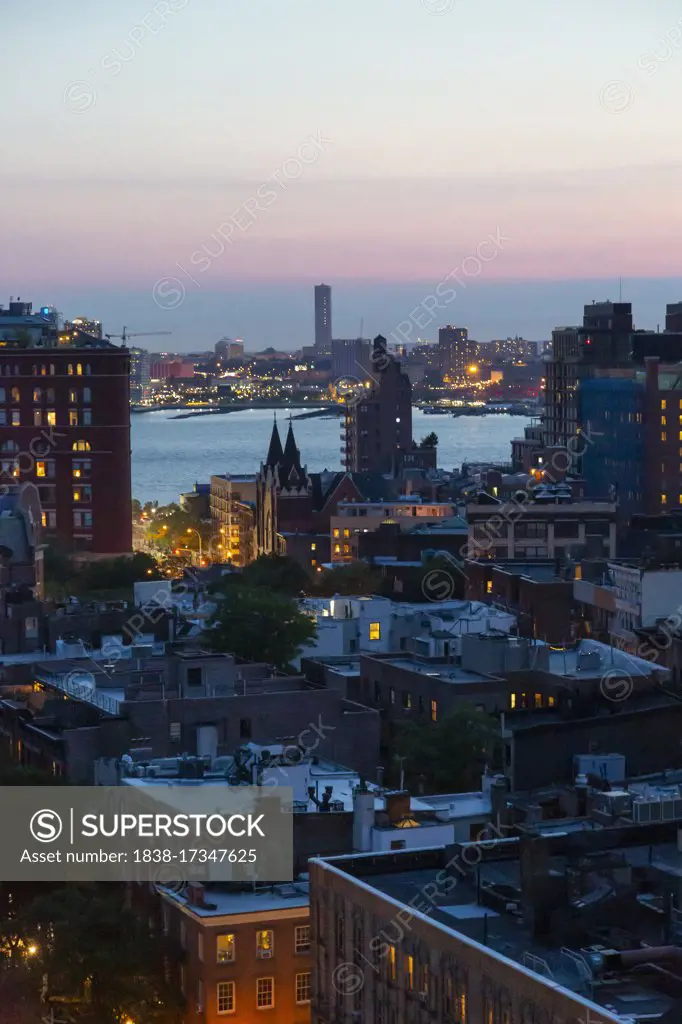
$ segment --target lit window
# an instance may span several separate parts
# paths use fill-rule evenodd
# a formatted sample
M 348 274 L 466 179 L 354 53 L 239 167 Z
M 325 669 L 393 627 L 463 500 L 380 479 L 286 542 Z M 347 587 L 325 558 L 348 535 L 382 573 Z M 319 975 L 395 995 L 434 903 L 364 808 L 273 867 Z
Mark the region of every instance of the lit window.
M 49 408 L 46 412 L 46 419 L 47 425 L 52 426 L 56 426 L 56 411 Z
M 407 983 L 409 991 L 414 989 L 414 958 L 411 954 L 406 957 L 406 963 Z
M 431 700 L 431 720 L 435 723 L 437 720 L 437 703 L 435 700 Z
M 81 500 L 81 489 L 79 488 L 74 487 L 73 492 L 73 502 L 77 502 Z
M 510 696 L 510 709 L 515 709 L 517 704 L 517 697 L 516 693 L 511 693 Z
M 341 548 L 340 544 L 336 544 L 334 547 L 334 553 L 336 554 L 340 554 L 341 552 Z
M 314 559 L 312 559 L 311 562 L 311 566 L 315 567 L 317 565 L 317 561 Z
M 218 963 L 234 962 L 236 953 L 235 934 L 220 934 L 217 936 L 216 959 Z
M 333 536 L 335 539 L 340 537 L 340 532 L 339 528 L 334 528 L 333 532 Z
M 295 926 L 295 951 L 297 954 L 310 952 L 311 943 L 311 929 L 309 925 Z
M 11 416 L 11 426 L 20 426 L 20 410 L 13 410 Z
M 312 543 L 311 546 L 310 550 L 312 551 L 316 551 L 316 543 Z
M 556 698 L 552 695 L 551 694 L 548 698 L 548 707 L 554 707 L 556 703 Z
M 667 432 L 663 431 L 660 436 L 661 442 L 666 442 L 667 440 Z
M 369 641 L 379 641 L 381 638 L 381 626 L 380 622 L 372 622 L 369 626 Z
M 69 413 L 69 426 L 77 426 L 79 422 L 78 411 L 70 408 Z
M 221 981 L 217 983 L 217 1014 L 222 1015 L 234 1013 L 236 1008 L 235 993 L 235 981 Z
M 20 400 L 20 392 L 18 388 L 14 387 L 11 390 L 11 401 L 17 404 Z
M 667 403 L 665 399 L 664 399 L 662 400 L 661 401 L 661 410 L 666 410 L 667 406 Z
M 296 1004 L 301 1005 L 309 1003 L 311 999 L 311 972 L 296 974 Z
M 73 375 L 74 372 L 73 365 L 68 363 L 67 370 L 68 375 Z
M 396 976 L 396 949 L 394 945 L 389 945 L 389 975 L 391 980 L 395 982 Z
M 535 693 L 534 698 L 534 704 L 535 708 L 542 708 L 543 704 L 543 699 L 541 693 Z
M 350 531 L 347 527 L 343 530 L 343 534 L 344 538 L 349 538 L 350 536 Z
M 43 528 L 47 527 L 47 514 L 44 510 L 41 514 L 41 523 Z
M 493 580 L 488 580 L 486 583 L 486 593 L 488 594 L 492 593 L 493 586 L 492 581 Z
M 256 954 L 258 958 L 271 958 L 273 955 L 274 939 L 274 934 L 272 930 L 259 930 L 256 934 Z
M 42 398 L 42 392 L 40 388 L 36 387 L 33 391 L 33 403 L 39 403 Z M 4 398 L 4 394 L 2 397 Z
M 257 1009 L 269 1009 L 274 1008 L 275 1004 L 274 991 L 274 977 L 262 978 L 257 979 Z
M 72 443 L 72 451 L 91 451 L 91 446 L 89 442 L 84 440 L 79 440 Z
M 83 369 L 82 364 L 78 363 L 76 369 L 77 376 L 78 375 L 82 375 L 83 373 Z
M 46 477 L 47 473 L 46 468 L 46 463 L 43 459 L 36 462 L 36 475 L 39 477 Z
M 345 555 L 349 554 L 350 552 L 350 547 L 348 544 L 344 544 L 343 547 L 343 551 Z
M 665 505 L 666 503 L 667 505 L 667 496 L 664 492 L 662 495 L 661 493 L 661 504 Z
M 666 416 L 662 416 L 661 419 L 661 426 L 666 426 L 667 424 L 667 420 Z
M 42 414 L 41 410 L 33 410 L 33 418 L 34 426 L 42 426 Z

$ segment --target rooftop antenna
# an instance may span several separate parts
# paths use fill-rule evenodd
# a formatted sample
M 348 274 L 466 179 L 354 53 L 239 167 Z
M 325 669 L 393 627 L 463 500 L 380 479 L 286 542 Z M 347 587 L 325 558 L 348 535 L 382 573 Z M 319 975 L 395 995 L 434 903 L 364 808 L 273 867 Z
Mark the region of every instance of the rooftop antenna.
M 619 302 L 622 302 L 622 277 L 619 277 Z
M 359 337 L 361 341 L 363 339 L 364 325 L 364 318 L 361 318 L 360 323 L 360 332 Z

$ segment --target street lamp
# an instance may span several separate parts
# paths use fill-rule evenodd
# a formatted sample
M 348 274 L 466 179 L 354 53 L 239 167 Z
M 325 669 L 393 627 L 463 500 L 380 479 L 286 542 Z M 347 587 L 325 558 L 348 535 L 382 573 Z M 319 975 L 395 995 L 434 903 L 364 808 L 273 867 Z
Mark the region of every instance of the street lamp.
M 199 561 L 201 565 L 203 561 L 203 557 L 202 540 L 201 535 L 198 530 L 192 528 L 188 528 L 186 532 L 189 534 L 194 533 L 197 535 L 199 542 Z

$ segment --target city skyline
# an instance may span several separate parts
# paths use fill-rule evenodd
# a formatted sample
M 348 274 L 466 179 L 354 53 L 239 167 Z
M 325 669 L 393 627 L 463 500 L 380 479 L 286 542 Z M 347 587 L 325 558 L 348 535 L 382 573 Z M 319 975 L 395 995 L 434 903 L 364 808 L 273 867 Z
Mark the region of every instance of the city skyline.
M 275 325 L 286 348 L 312 343 L 312 318 L 298 297 L 323 278 L 336 288 L 337 336 L 352 336 L 364 315 L 368 332 L 389 334 L 430 289 L 476 253 L 482 241 L 499 230 L 511 242 L 468 283 L 461 315 L 449 308 L 443 320 L 464 320 L 480 340 L 511 332 L 546 338 L 555 324 L 546 288 L 593 280 L 596 298 L 615 297 L 618 278 L 655 280 L 674 275 L 680 256 L 674 92 L 680 71 L 679 12 L 672 0 L 661 0 L 644 12 L 638 3 L 607 0 L 597 9 L 581 0 L 566 13 L 529 0 L 524 20 L 500 0 L 481 5 L 428 0 L 381 0 L 370 6 L 351 0 L 341 13 L 300 0 L 292 11 L 271 4 L 227 10 L 215 0 L 135 4 L 130 0 L 92 13 L 87 22 L 73 0 L 58 9 L 41 11 L 41 32 L 36 36 L 31 5 L 8 14 L 7 35 L 14 40 L 2 73 L 23 83 L 1 118 L 6 139 L 20 131 L 50 152 L 48 161 L 18 149 L 2 171 L 5 291 L 67 306 L 77 280 L 76 309 L 94 309 L 115 329 L 129 323 L 139 330 L 170 329 L 180 350 L 210 344 L 226 333 L 253 339 L 255 349 L 273 341 Z M 522 287 L 533 314 L 507 325 L 495 291 Z M 278 310 L 258 311 L 264 291 L 280 298 Z M 251 46 L 232 45 L 225 61 L 225 40 L 258 40 L 258 61 Z M 566 309 L 582 303 L 577 288 Z M 176 305 L 173 278 L 184 288 Z

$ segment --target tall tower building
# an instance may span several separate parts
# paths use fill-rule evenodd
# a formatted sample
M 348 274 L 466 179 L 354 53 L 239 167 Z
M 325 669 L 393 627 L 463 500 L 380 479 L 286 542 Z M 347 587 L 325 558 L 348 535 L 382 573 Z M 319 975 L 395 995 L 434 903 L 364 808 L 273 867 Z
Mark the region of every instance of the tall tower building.
M 450 378 L 454 379 L 466 377 L 467 367 L 477 360 L 478 350 L 475 342 L 469 340 L 468 329 L 448 325 L 439 329 L 439 366 L 441 378 Z
M 78 330 L 59 333 L 40 313 L 0 309 L 0 335 L 4 341 L 0 353 L 0 483 L 34 483 L 38 490 L 44 536 L 57 538 L 68 548 L 89 557 L 115 556 L 130 553 L 132 546 L 129 380 L 130 351 Z
M 332 343 L 332 310 L 331 287 L 325 284 L 321 284 L 314 287 L 315 301 L 315 348 L 319 354 L 331 355 Z
M 377 335 L 373 344 L 373 372 L 376 382 L 356 404 L 347 407 L 345 423 L 345 466 L 348 471 L 357 472 L 395 472 L 415 457 L 412 435 L 412 387 L 408 376 L 402 372 L 399 362 L 387 355 L 385 338 Z

